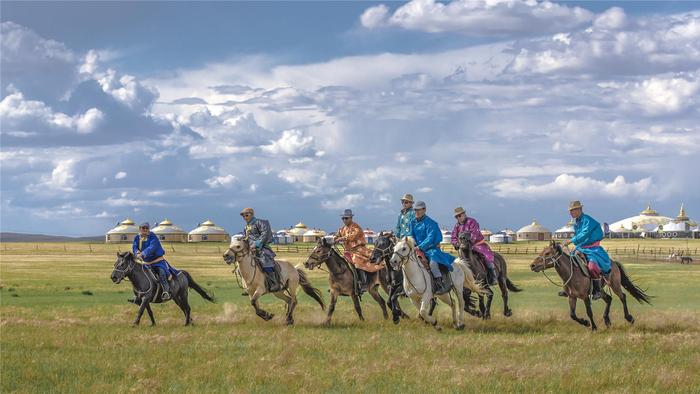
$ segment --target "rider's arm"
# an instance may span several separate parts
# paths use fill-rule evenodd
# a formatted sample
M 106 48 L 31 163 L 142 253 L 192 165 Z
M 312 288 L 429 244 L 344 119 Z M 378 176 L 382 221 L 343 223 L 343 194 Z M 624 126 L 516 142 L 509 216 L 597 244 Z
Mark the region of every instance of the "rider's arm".
M 588 218 L 584 216 L 581 220 L 580 227 L 575 236 L 571 238 L 569 243 L 572 243 L 576 245 L 587 245 L 591 237 L 594 227 L 591 222 Z
M 426 251 L 431 248 L 437 246 L 439 243 L 438 235 L 441 235 L 438 228 L 436 232 L 435 227 L 437 226 L 432 226 L 428 225 L 427 232 L 427 236 L 418 246 L 422 251 Z
M 135 256 L 139 251 L 138 248 L 139 238 L 140 240 L 140 235 L 137 235 L 134 239 L 132 246 L 132 251 Z
M 160 249 L 160 242 L 155 234 L 151 233 L 148 238 L 149 243 L 147 247 L 143 250 L 141 252 L 143 256 L 144 260 L 151 260 L 156 257 L 156 251 Z
M 458 222 L 454 227 L 451 233 L 451 242 L 456 250 L 459 246 L 459 228 L 460 226 Z

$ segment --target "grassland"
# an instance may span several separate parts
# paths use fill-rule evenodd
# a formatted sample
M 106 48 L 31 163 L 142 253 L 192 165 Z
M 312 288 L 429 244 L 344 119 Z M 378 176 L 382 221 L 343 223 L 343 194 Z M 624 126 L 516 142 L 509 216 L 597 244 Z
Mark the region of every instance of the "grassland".
M 413 318 L 396 326 L 384 320 L 370 297 L 364 297 L 363 306 L 367 322 L 356 321 L 349 299 L 340 299 L 331 328 L 319 326 L 326 314 L 301 292 L 295 327 L 283 326 L 283 304 L 266 295 L 261 304 L 277 316 L 267 323 L 257 318 L 235 284 L 229 267 L 221 261 L 219 245 L 178 245 L 168 254 L 175 265 L 190 271 L 196 280 L 217 295 L 218 304 L 208 304 L 191 291 L 195 327 L 182 327 L 183 316 L 173 303 L 154 306 L 158 326 L 129 327 L 137 309 L 126 302 L 131 290 L 127 282 L 115 286 L 110 279 L 116 245 L 93 245 L 91 254 L 86 244 L 34 244 L 3 244 L 0 248 L 0 379 L 1 392 L 182 392 L 280 392 L 284 391 L 337 392 L 361 391 L 449 392 L 517 391 L 530 392 L 698 392 L 700 363 L 700 267 L 623 258 L 629 274 L 655 298 L 651 307 L 631 302 L 631 311 L 637 320 L 633 327 L 624 322 L 619 301 L 615 299 L 612 312 L 613 327 L 593 333 L 569 320 L 566 300 L 556 296 L 557 288 L 527 268 L 533 256 L 507 255 L 512 279 L 526 291 L 510 296 L 514 317 L 506 318 L 498 313 L 502 305 L 498 296 L 494 300 L 495 317 L 488 323 L 469 317 L 464 333 L 448 329 L 438 333 Z M 698 248 L 699 241 L 658 241 L 642 244 L 650 248 Z M 325 272 L 311 272 L 310 276 L 327 300 Z M 449 310 L 444 305 L 436 310 L 442 325 L 449 326 Z M 634 248 L 637 241 L 608 241 L 608 247 Z M 304 261 L 305 253 L 295 253 L 282 256 L 296 263 Z M 602 326 L 602 302 L 594 307 L 598 325 Z M 413 315 L 413 307 L 404 301 L 402 306 Z

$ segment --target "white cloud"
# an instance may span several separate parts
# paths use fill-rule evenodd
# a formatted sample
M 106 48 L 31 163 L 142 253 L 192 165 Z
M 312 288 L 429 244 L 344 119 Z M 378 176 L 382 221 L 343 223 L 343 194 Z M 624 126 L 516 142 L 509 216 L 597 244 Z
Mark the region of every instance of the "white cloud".
M 593 27 L 600 29 L 619 29 L 624 27 L 626 23 L 626 15 L 623 9 L 619 7 L 612 7 L 596 17 L 593 23 Z
M 681 77 L 674 77 L 670 78 L 660 77 L 652 77 L 634 85 L 629 94 L 630 101 L 650 115 L 663 115 L 676 113 L 692 106 L 695 107 L 700 103 L 697 99 L 700 88 L 700 78 L 689 79 Z
M 290 156 L 311 156 L 315 155 L 314 144 L 314 137 L 304 135 L 303 131 L 293 129 L 291 130 L 284 130 L 281 137 L 276 141 L 269 145 L 261 146 L 262 150 L 268 153 L 276 155 L 278 154 L 282 154 Z
M 31 129 L 44 126 L 57 129 L 67 129 L 75 131 L 80 134 L 90 133 L 98 127 L 104 117 L 102 112 L 94 107 L 88 110 L 83 114 L 77 114 L 72 116 L 59 112 L 55 112 L 43 102 L 34 100 L 26 100 L 22 92 L 16 91 L 4 97 L 0 104 L 0 119 L 3 123 L 3 133 L 15 132 L 24 133 L 33 133 L 33 131 L 26 131 L 22 129 L 27 128 Z
M 216 176 L 209 178 L 204 181 L 210 188 L 230 188 L 233 186 L 237 179 L 234 175 L 228 174 L 224 176 Z
M 114 178 L 118 180 L 126 178 L 127 174 L 127 173 L 123 171 L 120 171 L 115 174 Z
M 382 26 L 394 26 L 409 30 L 416 30 L 434 33 L 445 32 L 455 32 L 476 36 L 523 34 L 532 33 L 555 32 L 576 27 L 591 20 L 594 14 L 579 7 L 571 7 L 546 1 L 490 0 L 455 0 L 445 4 L 432 0 L 413 0 L 399 7 L 389 18 L 387 6 L 382 5 L 370 7 L 362 15 L 360 19 L 363 26 L 367 28 L 376 28 Z
M 364 195 L 357 193 L 353 194 L 348 194 L 339 198 L 335 199 L 329 199 L 321 201 L 321 207 L 325 209 L 332 210 L 348 209 L 356 207 L 358 204 L 364 200 Z
M 493 194 L 499 197 L 511 199 L 527 199 L 568 198 L 573 199 L 581 197 L 621 197 L 647 194 L 652 191 L 652 178 L 644 178 L 632 183 L 628 183 L 623 176 L 619 175 L 611 183 L 587 177 L 580 177 L 562 173 L 551 182 L 538 184 L 524 178 L 511 178 L 498 180 L 491 184 Z

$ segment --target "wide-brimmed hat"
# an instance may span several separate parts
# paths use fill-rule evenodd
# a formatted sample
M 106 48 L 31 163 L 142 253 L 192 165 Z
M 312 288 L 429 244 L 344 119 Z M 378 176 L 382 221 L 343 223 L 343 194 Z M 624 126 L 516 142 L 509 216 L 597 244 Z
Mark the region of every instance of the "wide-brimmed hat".
M 575 201 L 571 201 L 569 204 L 568 210 L 571 211 L 575 209 L 582 209 L 583 207 L 580 201 L 576 200 Z
M 343 218 L 348 217 L 352 217 L 354 216 L 352 210 L 350 209 L 345 209 L 343 213 L 343 214 L 340 215 L 342 219 Z
M 254 209 L 249 207 L 245 208 L 240 212 L 240 214 L 241 216 L 245 214 L 245 213 L 249 213 L 253 215 L 254 215 Z
M 405 201 L 414 202 L 414 200 L 412 194 L 410 194 L 406 193 L 406 195 L 405 193 L 401 199 L 401 201 Z
M 459 215 L 464 213 L 466 216 L 466 213 L 463 207 L 459 206 L 454 209 L 454 215 L 455 217 Z
M 422 209 L 426 209 L 426 205 L 425 202 L 421 201 L 419 201 L 414 205 L 414 209 L 417 210 Z

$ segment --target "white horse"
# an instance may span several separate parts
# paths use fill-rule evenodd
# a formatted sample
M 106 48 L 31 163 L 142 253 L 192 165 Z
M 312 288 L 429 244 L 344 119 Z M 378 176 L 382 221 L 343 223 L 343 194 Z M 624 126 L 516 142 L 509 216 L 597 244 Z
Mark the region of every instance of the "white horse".
M 237 263 L 239 271 L 242 277 L 252 305 L 255 309 L 257 315 L 268 322 L 274 315 L 259 307 L 258 300 L 262 295 L 268 293 L 265 283 L 265 274 L 255 261 L 248 242 L 247 238 L 233 238 L 223 257 L 227 264 Z M 280 280 L 283 286 L 281 291 L 271 293 L 287 303 L 286 323 L 289 325 L 293 324 L 293 313 L 297 303 L 296 294 L 300 284 L 304 292 L 318 302 L 323 310 L 325 307 L 320 290 L 313 287 L 302 270 L 295 267 L 289 262 L 282 260 L 276 260 L 280 269 Z
M 430 315 L 430 309 L 431 301 L 436 297 L 451 307 L 454 327 L 458 330 L 464 329 L 464 306 L 463 289 L 467 288 L 479 294 L 483 294 L 484 290 L 476 283 L 472 271 L 460 260 L 455 260 L 453 264 L 453 270 L 450 274 L 452 279 L 453 286 L 450 292 L 437 296 L 433 293 L 431 273 L 421 263 L 415 251 L 415 241 L 410 237 L 405 237 L 395 245 L 390 262 L 393 269 L 397 270 L 402 269 L 404 278 L 403 284 L 405 292 L 419 312 L 419 316 L 438 330 L 442 330 L 434 317 Z M 452 291 L 456 297 L 456 303 L 452 296 Z

